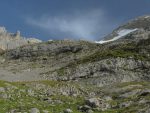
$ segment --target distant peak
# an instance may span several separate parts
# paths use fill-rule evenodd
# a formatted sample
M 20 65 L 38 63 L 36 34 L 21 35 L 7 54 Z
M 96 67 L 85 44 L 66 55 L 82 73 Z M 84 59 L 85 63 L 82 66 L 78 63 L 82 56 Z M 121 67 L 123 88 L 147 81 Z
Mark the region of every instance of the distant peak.
M 129 38 L 125 38 L 128 36 L 132 34 L 132 37 L 130 37 L 130 41 L 132 38 L 132 40 L 137 41 L 141 39 L 145 39 L 149 36 L 150 32 L 150 15 L 143 15 L 145 16 L 141 16 L 129 21 L 129 22 L 120 26 L 111 33 L 105 37 L 104 36 L 103 40 L 97 41 L 95 42 L 98 43 L 102 44 L 105 43 L 115 41 L 121 38 L 127 39 Z
M 141 16 L 136 19 L 140 18 L 138 19 L 144 18 L 142 19 L 146 18 L 144 19 L 150 18 L 150 15 L 143 15 L 145 16 Z
M 114 41 L 119 39 L 133 32 L 139 30 L 137 29 L 123 29 L 118 31 L 117 32 L 117 36 L 113 37 L 112 39 L 106 40 L 97 41 L 95 42 L 101 44 Z
M 150 18 L 150 16 L 144 16 L 144 18 Z

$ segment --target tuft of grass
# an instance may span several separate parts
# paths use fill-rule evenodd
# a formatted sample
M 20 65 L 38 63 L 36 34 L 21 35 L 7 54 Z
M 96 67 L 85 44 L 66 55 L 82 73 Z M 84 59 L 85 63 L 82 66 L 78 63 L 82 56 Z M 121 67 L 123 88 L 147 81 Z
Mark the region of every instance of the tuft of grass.
M 63 76 L 67 73 L 66 72 L 65 68 L 62 68 L 56 71 L 59 76 Z

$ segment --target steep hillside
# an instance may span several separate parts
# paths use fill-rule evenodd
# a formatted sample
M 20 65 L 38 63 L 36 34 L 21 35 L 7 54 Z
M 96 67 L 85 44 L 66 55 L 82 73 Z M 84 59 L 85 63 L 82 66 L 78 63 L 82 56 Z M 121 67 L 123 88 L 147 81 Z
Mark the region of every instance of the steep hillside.
M 16 113 L 20 112 L 23 113 L 27 112 L 32 113 L 100 113 L 149 113 L 150 109 L 149 105 L 150 101 L 150 93 L 149 89 L 150 75 L 150 33 L 149 24 L 150 20 L 148 15 L 143 17 L 140 17 L 126 24 L 119 27 L 101 41 L 100 42 L 96 42 L 65 40 L 57 40 L 39 43 L 23 45 L 16 48 L 5 51 L 1 49 L 0 64 L 0 79 L 4 81 L 0 81 L 0 110 L 4 113 Z
M 4 64 L 7 65 L 7 69 L 10 65 L 11 70 L 16 71 L 15 74 L 21 74 L 25 72 L 29 69 L 31 73 L 32 72 L 36 71 L 37 78 L 49 80 L 63 80 L 68 81 L 73 80 L 77 80 L 84 83 L 91 84 L 95 84 L 99 86 L 107 85 L 115 83 L 134 81 L 149 80 L 150 70 L 150 43 L 150 36 L 148 39 L 144 39 L 139 41 L 140 42 L 129 41 L 122 43 L 113 44 L 113 43 L 108 44 L 104 45 L 87 42 L 81 41 L 57 41 L 49 42 L 38 44 L 27 46 L 8 51 L 3 55 L 5 60 Z M 11 66 L 13 64 L 17 65 L 15 67 Z M 22 76 L 21 80 L 24 78 Z

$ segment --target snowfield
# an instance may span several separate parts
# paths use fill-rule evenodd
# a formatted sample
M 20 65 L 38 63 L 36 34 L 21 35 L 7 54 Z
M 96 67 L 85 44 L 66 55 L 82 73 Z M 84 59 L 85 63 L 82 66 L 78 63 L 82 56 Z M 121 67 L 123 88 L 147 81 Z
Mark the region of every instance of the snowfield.
M 97 43 L 101 44 L 113 41 L 117 40 L 131 33 L 132 32 L 139 30 L 137 29 L 125 29 L 118 31 L 117 35 L 118 34 L 119 35 L 113 38 L 114 39 L 107 40 L 95 41 L 95 43 Z
M 150 16 L 145 16 L 145 18 L 150 18 Z

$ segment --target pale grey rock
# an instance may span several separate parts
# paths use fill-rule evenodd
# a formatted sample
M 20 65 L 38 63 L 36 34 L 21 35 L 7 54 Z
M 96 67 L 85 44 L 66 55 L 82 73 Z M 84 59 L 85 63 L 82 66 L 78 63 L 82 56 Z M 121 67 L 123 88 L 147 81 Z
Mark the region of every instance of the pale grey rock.
M 49 104 L 53 104 L 54 101 L 50 98 L 44 98 L 43 101 L 45 101 Z
M 10 109 L 10 113 L 16 113 L 18 111 L 15 109 L 11 110 Z
M 150 103 L 150 100 L 143 99 L 139 101 L 139 104 L 143 104 Z
M 86 104 L 93 108 L 99 107 L 100 106 L 100 102 L 98 98 L 91 98 L 87 100 L 86 99 Z
M 94 113 L 94 111 L 93 110 L 89 110 L 85 113 Z
M 139 93 L 140 96 L 146 96 L 150 94 L 150 90 L 148 89 L 144 89 L 146 90 L 143 90 L 140 92 Z
M 125 93 L 119 96 L 122 98 L 126 98 L 134 96 L 138 96 L 138 93 L 142 92 L 141 91 L 141 89 L 137 89 L 133 90 L 129 92 Z
M 29 96 L 34 96 L 35 93 L 34 92 L 32 89 L 28 89 L 27 92 Z
M 43 113 L 49 113 L 49 111 L 47 110 L 43 110 Z
M 139 109 L 137 113 L 150 113 L 150 108 L 149 107 L 147 108 Z
M 15 33 L 8 33 L 6 29 L 4 28 L 6 27 L 0 27 L 0 48 L 4 50 L 7 50 L 14 49 L 21 46 L 29 44 L 39 43 L 42 42 L 42 41 L 35 38 L 28 38 L 30 39 L 22 37 L 20 31 L 18 31 Z
M 5 93 L 1 93 L 3 94 L 0 94 L 0 98 L 7 99 L 8 97 L 9 96 Z
M 84 106 L 79 106 L 78 109 L 83 112 L 86 112 L 90 110 L 91 109 L 93 109 L 91 107 L 87 105 L 82 105 Z
M 39 109 L 35 108 L 33 108 L 28 111 L 31 113 L 40 113 Z
M 121 108 L 123 108 L 131 106 L 133 103 L 132 101 L 126 101 L 128 102 L 123 102 L 118 106 Z
M 109 96 L 105 96 L 102 98 L 106 101 L 111 101 L 113 99 Z
M 5 92 L 5 88 L 4 87 L 0 87 L 0 92 Z
M 70 109 L 66 109 L 65 111 L 64 109 L 64 113 L 72 113 L 74 112 Z
M 96 108 L 103 111 L 109 109 L 111 106 L 103 100 L 98 98 L 89 98 L 91 99 L 87 99 L 85 103 L 87 105 L 93 108 Z

